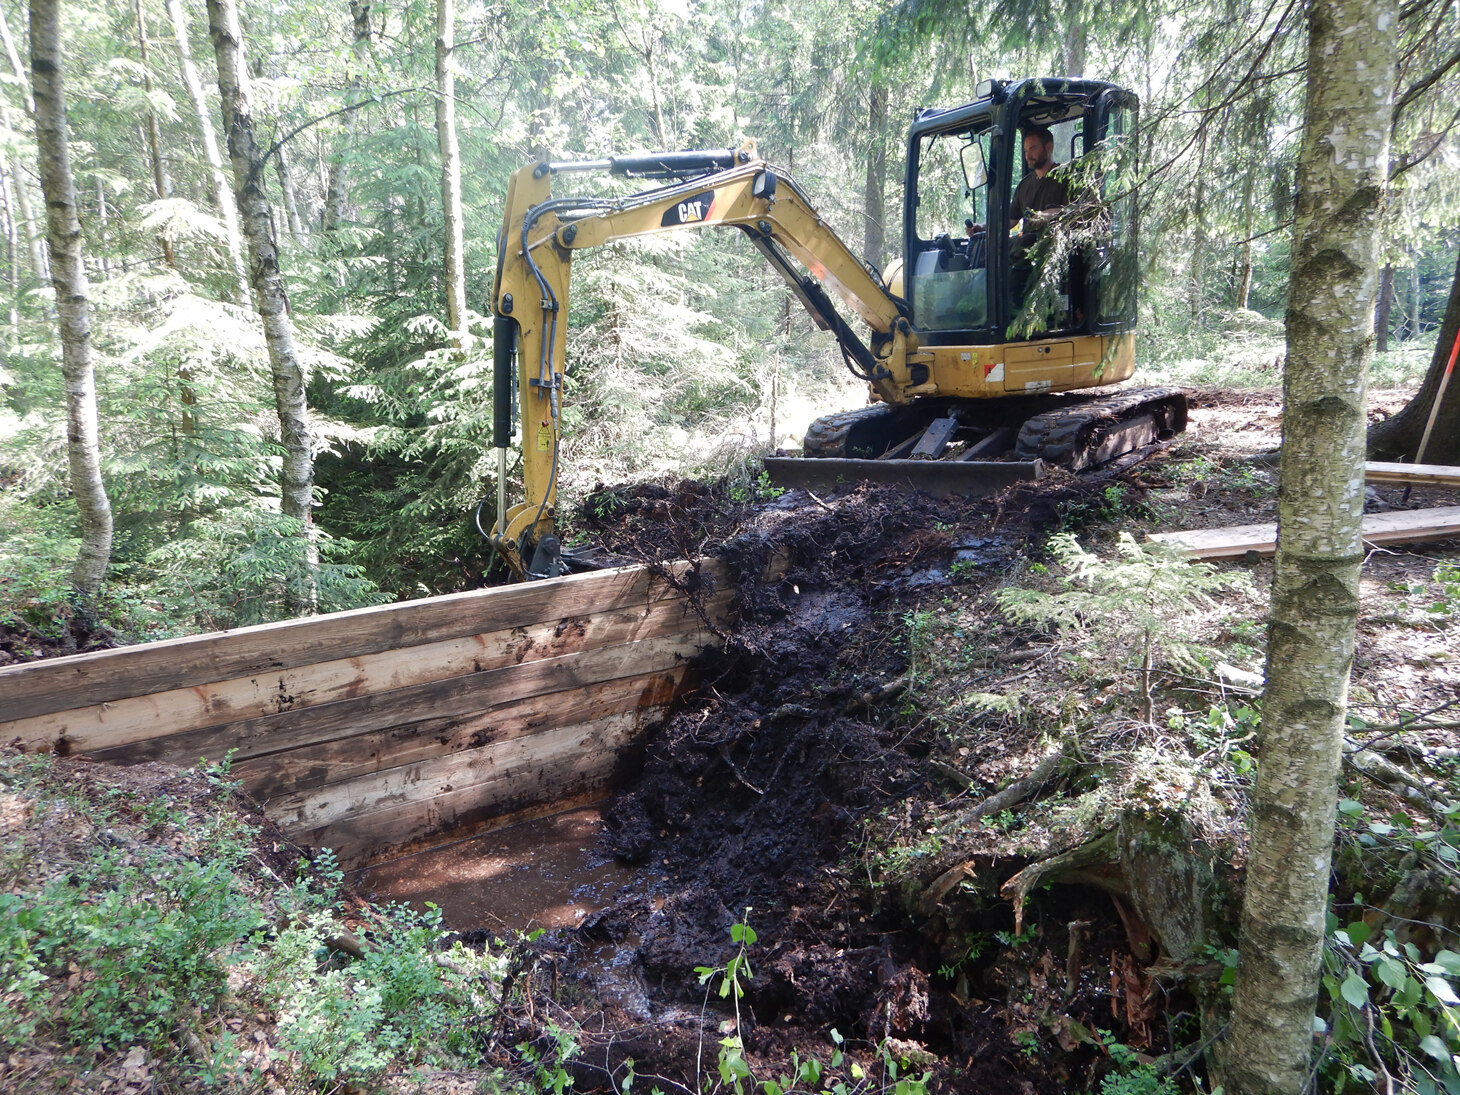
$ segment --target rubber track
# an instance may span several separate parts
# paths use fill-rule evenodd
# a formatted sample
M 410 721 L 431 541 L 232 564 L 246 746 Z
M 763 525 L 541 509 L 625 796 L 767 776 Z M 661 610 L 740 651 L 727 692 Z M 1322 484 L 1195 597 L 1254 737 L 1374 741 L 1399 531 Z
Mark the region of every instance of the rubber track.
M 850 411 L 835 413 L 818 418 L 810 425 L 803 439 L 803 452 L 806 457 L 820 457 L 837 458 L 850 456 L 848 449 L 848 437 L 858 425 L 869 425 L 891 416 L 892 408 L 885 404 L 871 404 Z
M 1024 422 L 1017 439 L 1016 452 L 1021 459 L 1041 458 L 1047 463 L 1070 467 L 1084 467 L 1076 458 L 1084 450 L 1098 443 L 1103 432 L 1100 426 L 1115 426 L 1148 410 L 1159 412 L 1161 428 L 1180 432 L 1186 425 L 1186 404 L 1184 392 L 1177 388 L 1143 388 L 1097 398 L 1033 416 Z
M 1179 388 L 1145 388 L 1095 397 L 1040 396 L 1035 404 L 1058 401 L 1066 404 L 1024 419 L 1015 445 L 1018 460 L 1042 459 L 1047 463 L 1069 467 L 1075 464 L 1078 453 L 1100 442 L 1105 428 L 1150 410 L 1158 412 L 1163 430 L 1182 431 L 1186 423 L 1185 395 Z M 809 427 L 802 446 L 806 457 L 851 457 L 852 434 L 861 430 L 873 435 L 888 432 L 888 437 L 875 440 L 890 444 L 900 440 L 896 419 L 906 408 L 896 408 L 883 404 L 874 404 L 817 418 Z M 1027 397 L 1010 396 L 1008 404 L 996 399 L 980 406 L 980 410 L 993 411 L 1003 404 L 1011 411 L 1018 405 L 1026 414 L 1031 407 Z

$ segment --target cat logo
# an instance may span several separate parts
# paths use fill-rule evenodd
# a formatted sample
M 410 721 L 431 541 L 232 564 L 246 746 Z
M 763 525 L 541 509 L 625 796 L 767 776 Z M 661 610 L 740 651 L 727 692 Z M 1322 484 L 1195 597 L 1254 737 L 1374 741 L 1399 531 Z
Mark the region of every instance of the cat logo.
M 661 219 L 661 227 L 675 227 L 705 221 L 709 216 L 715 194 L 714 191 L 706 191 L 688 198 L 666 209 Z

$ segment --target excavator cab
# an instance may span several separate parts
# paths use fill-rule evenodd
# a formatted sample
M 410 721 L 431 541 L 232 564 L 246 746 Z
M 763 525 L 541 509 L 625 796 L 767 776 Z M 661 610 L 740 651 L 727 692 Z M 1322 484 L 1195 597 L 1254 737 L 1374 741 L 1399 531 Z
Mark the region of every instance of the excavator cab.
M 909 132 L 903 225 L 906 287 L 912 318 L 924 346 L 981 345 L 1059 336 L 1110 335 L 1135 327 L 1136 224 L 1134 192 L 1136 97 L 1103 81 L 1043 78 L 1011 84 L 985 80 L 975 102 L 950 110 L 920 110 Z M 1016 224 L 1012 213 L 1016 190 L 1030 168 L 1020 152 L 1024 134 L 1047 130 L 1053 139 L 1051 176 L 1073 210 L 1083 204 L 1099 214 L 1088 223 L 1075 216 L 1080 247 L 1039 246 L 1040 230 Z M 1037 269 L 1039 262 L 1055 263 L 1057 270 Z M 1042 282 L 1046 291 L 1032 295 Z

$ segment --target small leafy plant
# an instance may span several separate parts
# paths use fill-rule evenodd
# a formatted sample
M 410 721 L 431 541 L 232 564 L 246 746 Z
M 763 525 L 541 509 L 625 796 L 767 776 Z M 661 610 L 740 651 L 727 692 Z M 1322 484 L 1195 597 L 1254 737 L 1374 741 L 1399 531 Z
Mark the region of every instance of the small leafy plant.
M 846 1055 L 844 1037 L 834 1027 L 829 1033 L 833 1046 L 828 1062 L 792 1051 L 789 1071 L 780 1073 L 776 1078 L 757 1079 L 745 1056 L 739 1003 L 745 993 L 745 983 L 753 979 L 747 951 L 759 938 L 747 920 L 752 909 L 747 908 L 741 920 L 731 925 L 730 936 L 738 948 L 725 965 L 695 967 L 701 984 L 706 985 L 706 1004 L 712 991 L 733 1004 L 733 1018 L 721 1023 L 716 1075 L 697 1077 L 697 1088 L 708 1095 L 727 1090 L 742 1095 L 758 1092 L 762 1095 L 928 1095 L 929 1072 L 916 1076 L 907 1073 L 907 1063 L 885 1042 L 878 1047 L 880 1080 L 869 1074 L 866 1068 Z M 627 1085 L 621 1082 L 620 1091 L 627 1091 Z

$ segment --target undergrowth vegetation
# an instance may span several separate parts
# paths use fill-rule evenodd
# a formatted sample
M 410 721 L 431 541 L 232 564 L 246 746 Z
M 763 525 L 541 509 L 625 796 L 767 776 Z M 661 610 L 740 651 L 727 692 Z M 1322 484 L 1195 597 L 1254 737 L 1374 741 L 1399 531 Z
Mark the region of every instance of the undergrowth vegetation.
M 0 904 L 0 1051 L 8 1061 L 0 1080 L 8 1090 L 63 1090 L 79 1076 L 144 1076 L 156 1091 L 333 1091 L 441 1068 L 476 1068 L 485 1090 L 531 1090 L 535 1065 L 506 1073 L 479 1070 L 515 957 L 511 947 L 448 945 L 439 910 L 365 906 L 342 898 L 339 872 L 328 855 L 289 871 L 287 856 L 275 855 L 219 768 L 186 773 L 158 767 L 142 785 L 50 759 L 0 753 L 0 807 L 5 823 Z

